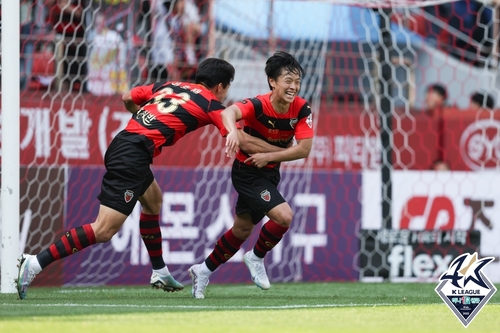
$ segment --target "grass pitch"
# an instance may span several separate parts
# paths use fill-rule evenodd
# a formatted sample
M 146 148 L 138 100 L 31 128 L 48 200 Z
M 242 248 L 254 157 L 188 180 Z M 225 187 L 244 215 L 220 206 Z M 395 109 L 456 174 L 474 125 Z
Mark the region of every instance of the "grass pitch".
M 500 291 L 493 297 L 466 329 L 434 291 L 436 284 L 358 283 L 274 283 L 269 291 L 263 291 L 252 285 L 209 285 L 204 301 L 191 298 L 189 285 L 183 292 L 169 293 L 144 287 L 29 288 L 26 300 L 20 301 L 15 294 L 0 294 L 0 332 L 49 332 L 53 333 L 94 332 L 119 333 L 148 331 L 153 332 L 267 332 L 364 332 L 466 332 L 500 332 Z

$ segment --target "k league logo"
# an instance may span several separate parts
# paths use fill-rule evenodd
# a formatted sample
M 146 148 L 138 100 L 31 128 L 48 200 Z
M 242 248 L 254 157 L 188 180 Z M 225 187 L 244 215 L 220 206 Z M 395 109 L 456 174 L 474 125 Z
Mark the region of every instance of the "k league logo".
M 483 258 L 478 260 L 477 253 L 470 254 L 466 253 L 456 258 L 450 265 L 447 271 L 442 274 L 439 280 L 441 281 L 435 290 L 436 292 L 466 328 L 483 307 L 494 294 L 497 290 L 494 286 L 482 272 L 483 268 L 495 258 L 491 257 Z

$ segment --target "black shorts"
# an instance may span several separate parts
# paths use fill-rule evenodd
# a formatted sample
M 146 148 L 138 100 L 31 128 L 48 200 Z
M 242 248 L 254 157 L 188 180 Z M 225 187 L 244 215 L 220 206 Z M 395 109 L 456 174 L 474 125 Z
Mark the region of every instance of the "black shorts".
M 104 160 L 106 171 L 102 180 L 101 191 L 97 198 L 98 198 L 102 205 L 109 207 L 128 216 L 132 212 L 139 197 L 142 196 L 154 180 L 154 176 L 150 168 L 152 160 L 151 156 L 144 143 L 136 143 L 115 137 L 110 144 L 105 154 Z
M 259 169 L 245 164 L 235 159 L 233 165 L 231 174 L 233 186 L 238 193 L 238 197 L 236 205 L 236 216 L 247 212 L 251 215 L 253 224 L 257 224 L 270 210 L 286 201 L 278 190 L 277 187 L 280 181 L 280 174 L 278 169 L 263 168 Z

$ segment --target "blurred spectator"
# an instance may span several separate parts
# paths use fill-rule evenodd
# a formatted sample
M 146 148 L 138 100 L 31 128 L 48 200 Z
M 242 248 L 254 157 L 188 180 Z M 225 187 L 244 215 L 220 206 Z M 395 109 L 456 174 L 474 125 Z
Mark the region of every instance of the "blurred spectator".
M 428 86 L 425 99 L 425 104 L 426 112 L 431 116 L 439 116 L 441 113 L 447 99 L 447 91 L 445 87 L 439 83 L 435 83 Z
M 190 66 L 196 65 L 198 60 L 196 55 L 195 42 L 201 31 L 199 11 L 198 7 L 194 4 L 193 0 L 176 0 L 174 5 L 171 18 L 173 27 L 178 23 L 174 21 L 179 20 L 181 21 L 179 25 L 181 29 L 180 39 L 177 40 L 177 52 L 179 52 L 179 58 Z
M 31 1 L 25 1 L 24 6 L 26 12 L 21 19 L 20 38 L 21 53 L 20 62 L 20 82 L 21 90 L 27 89 L 30 85 L 30 81 L 40 81 L 39 73 L 33 74 L 34 57 L 34 53 L 43 51 L 44 52 L 48 49 L 53 37 L 49 35 L 52 30 L 51 25 L 47 24 L 47 14 L 46 9 L 42 3 Z M 47 78 L 50 84 L 51 77 Z
M 85 39 L 84 9 L 81 3 L 82 0 L 47 0 L 50 7 L 49 19 L 53 26 L 56 33 L 60 39 L 57 42 L 56 49 L 58 60 L 63 66 L 62 74 L 58 69 L 59 81 L 59 85 L 71 89 L 82 89 L 82 91 L 87 91 L 86 86 L 87 64 L 86 65 L 87 51 L 87 47 Z
M 177 79 L 188 80 L 193 78 L 198 60 L 195 50 L 195 43 L 196 39 L 200 34 L 200 20 L 198 8 L 191 0 L 162 0 L 164 1 L 154 1 L 155 7 L 151 9 L 151 13 L 153 22 L 153 37 L 151 53 L 151 81 L 159 81 L 169 79 Z
M 101 12 L 96 12 L 94 19 L 94 30 L 95 34 L 91 40 L 91 46 L 89 54 L 88 86 L 89 92 L 95 95 L 105 95 L 122 94 L 128 91 L 128 84 L 127 73 L 125 69 L 126 57 L 126 45 L 121 35 L 115 30 L 109 28 L 110 24 L 106 22 L 105 15 Z
M 489 94 L 485 92 L 477 92 L 473 94 L 472 94 L 470 98 L 470 104 L 469 109 L 474 111 L 478 111 L 482 109 L 491 110 L 495 109 L 495 101 L 493 97 Z
M 443 113 L 444 106 L 448 95 L 447 90 L 441 83 L 435 83 L 428 86 L 425 99 L 425 105 L 426 109 L 425 112 L 435 120 L 437 135 L 437 151 L 439 159 L 443 159 L 445 154 L 444 141 L 445 137 L 444 128 L 444 117 Z
M 446 161 L 442 160 L 437 160 L 433 163 L 432 168 L 432 170 L 439 171 L 449 171 L 451 170 L 450 166 Z

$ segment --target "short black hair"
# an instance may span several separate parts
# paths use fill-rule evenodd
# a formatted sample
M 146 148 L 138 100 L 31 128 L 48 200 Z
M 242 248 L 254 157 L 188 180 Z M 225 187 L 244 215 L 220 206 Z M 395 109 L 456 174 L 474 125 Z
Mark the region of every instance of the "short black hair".
M 429 91 L 434 91 L 444 98 L 445 101 L 447 98 L 447 89 L 442 85 L 438 83 L 433 84 L 429 85 L 428 90 Z
M 487 108 L 492 109 L 495 107 L 495 101 L 493 97 L 489 94 L 485 92 L 477 92 L 471 95 L 471 101 L 472 101 L 482 106 L 482 107 L 486 106 Z
M 199 84 L 203 84 L 209 88 L 213 88 L 221 82 L 225 89 L 234 79 L 235 73 L 235 68 L 228 62 L 222 59 L 216 58 L 208 58 L 199 63 L 196 73 L 195 79 L 195 83 Z
M 271 79 L 277 80 L 279 76 L 283 73 L 283 69 L 289 72 L 298 74 L 302 77 L 304 74 L 304 70 L 298 61 L 291 55 L 283 51 L 276 51 L 266 62 L 265 72 L 268 78 L 273 78 Z M 271 86 L 268 81 L 269 89 L 273 90 Z

